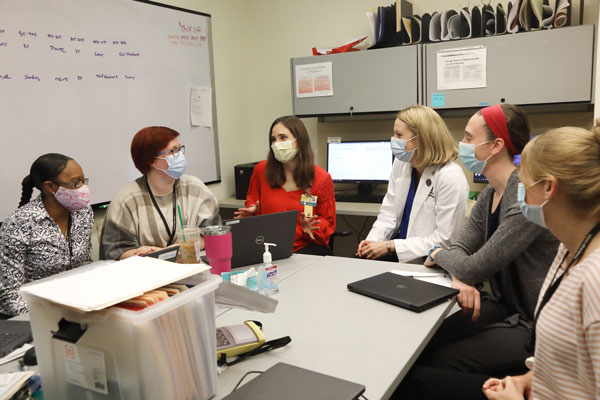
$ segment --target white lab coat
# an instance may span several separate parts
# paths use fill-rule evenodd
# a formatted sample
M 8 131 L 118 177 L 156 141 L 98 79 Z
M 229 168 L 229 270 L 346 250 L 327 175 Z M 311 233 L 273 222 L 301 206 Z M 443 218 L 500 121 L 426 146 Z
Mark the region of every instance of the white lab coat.
M 465 222 L 469 187 L 465 176 L 460 166 L 454 162 L 449 162 L 444 165 L 425 167 L 415 194 L 407 231 L 407 239 L 398 239 L 394 240 L 396 252 L 400 262 L 408 262 L 426 256 L 429 249 L 436 245 L 448 245 L 457 237 Z M 399 228 L 410 186 L 412 166 L 410 163 L 394 160 L 386 195 L 381 205 L 377 219 L 365 240 L 380 241 L 390 240 Z

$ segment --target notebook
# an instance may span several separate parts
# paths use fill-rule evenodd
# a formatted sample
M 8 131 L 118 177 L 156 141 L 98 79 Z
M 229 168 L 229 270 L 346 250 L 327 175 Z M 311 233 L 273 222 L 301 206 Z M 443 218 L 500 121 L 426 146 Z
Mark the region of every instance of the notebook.
M 0 320 L 0 358 L 5 356 L 26 343 L 32 341 L 32 335 L 30 323 L 29 321 Z
M 421 281 L 410 277 L 398 275 L 390 272 L 386 272 L 378 275 L 348 284 L 347 288 L 351 291 L 382 301 L 402 307 L 415 312 L 421 312 L 437 305 L 451 298 L 459 293 L 457 290 L 443 286 Z
M 269 250 L 272 255 L 272 260 L 286 258 L 292 255 L 296 226 L 298 215 L 298 210 L 248 217 L 226 221 L 225 224 L 231 226 L 233 253 L 231 263 L 232 268 L 254 264 L 262 262 L 262 256 L 264 252 L 264 247 L 263 243 L 275 243 L 277 246 L 270 246 Z
M 283 399 L 290 400 L 356 400 L 365 390 L 365 386 L 284 363 L 279 362 L 260 375 L 242 386 L 227 396 L 222 400 L 279 400 Z

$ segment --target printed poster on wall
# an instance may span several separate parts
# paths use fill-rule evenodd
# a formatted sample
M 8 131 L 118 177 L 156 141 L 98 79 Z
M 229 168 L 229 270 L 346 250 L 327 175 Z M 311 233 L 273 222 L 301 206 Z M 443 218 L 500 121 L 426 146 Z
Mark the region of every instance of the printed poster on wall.
M 472 47 L 470 48 L 449 49 L 437 52 L 437 91 L 459 89 L 482 88 L 486 87 L 486 47 Z
M 295 76 L 296 98 L 318 97 L 325 96 L 333 96 L 332 61 L 312 64 L 298 65 L 295 66 Z

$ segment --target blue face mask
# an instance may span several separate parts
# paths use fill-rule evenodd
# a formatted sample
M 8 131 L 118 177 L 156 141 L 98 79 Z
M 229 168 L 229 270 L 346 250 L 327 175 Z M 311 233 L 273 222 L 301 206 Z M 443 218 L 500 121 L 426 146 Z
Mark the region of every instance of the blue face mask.
M 406 146 L 407 142 L 413 140 L 418 136 L 415 136 L 408 140 L 396 138 L 395 136 L 391 138 L 391 147 L 394 157 L 400 161 L 406 162 L 410 162 L 414 153 L 417 148 L 412 151 L 407 151 Z
M 459 155 L 462 162 L 469 171 L 476 173 L 481 174 L 485 167 L 491 155 L 485 160 L 481 161 L 476 158 L 475 153 L 475 147 L 489 143 L 490 141 L 476 145 L 467 143 L 459 142 Z
M 159 168 L 154 168 L 158 169 L 174 179 L 178 179 L 185 171 L 187 165 L 185 156 L 182 150 L 177 156 L 172 155 L 172 154 L 164 158 L 160 157 L 155 157 L 166 160 L 168 165 L 168 169 L 164 170 Z
M 518 188 L 517 199 L 521 210 L 526 219 L 542 227 L 546 228 L 545 220 L 543 212 L 543 207 L 550 199 L 545 200 L 541 205 L 528 205 L 525 201 L 526 189 L 535 185 L 543 181 L 540 180 L 526 187 L 523 183 L 518 183 Z

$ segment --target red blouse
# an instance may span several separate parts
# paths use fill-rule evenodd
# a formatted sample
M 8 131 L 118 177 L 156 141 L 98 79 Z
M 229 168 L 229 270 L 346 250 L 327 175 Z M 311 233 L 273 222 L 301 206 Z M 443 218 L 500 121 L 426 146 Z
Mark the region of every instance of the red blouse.
M 333 183 L 329 174 L 319 166 L 314 166 L 315 175 L 313 184 L 310 190 L 311 195 L 318 196 L 316 209 L 312 213 L 318 216 L 320 223 L 318 230 L 313 231 L 314 241 L 302 231 L 301 216 L 304 210 L 304 206 L 300 204 L 301 195 L 304 194 L 304 189 L 287 192 L 282 188 L 272 188 L 269 184 L 266 177 L 266 161 L 261 161 L 255 167 L 252 175 L 245 205 L 249 207 L 260 201 L 260 209 L 258 215 L 294 210 L 299 209 L 293 252 L 295 252 L 311 244 L 327 246 L 331 235 L 335 230 L 335 201 Z

